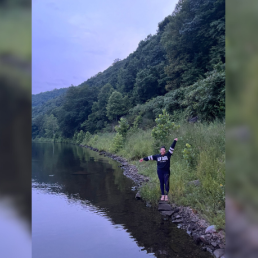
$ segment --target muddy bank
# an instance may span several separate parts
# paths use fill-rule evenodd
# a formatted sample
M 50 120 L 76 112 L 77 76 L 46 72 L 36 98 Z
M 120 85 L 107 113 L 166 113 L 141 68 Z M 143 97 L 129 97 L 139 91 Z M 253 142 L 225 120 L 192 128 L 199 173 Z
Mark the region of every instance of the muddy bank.
M 190 236 L 192 236 L 195 243 L 202 246 L 202 249 L 211 253 L 216 257 L 220 258 L 224 258 L 225 252 L 225 234 L 224 230 L 216 230 L 214 226 L 208 224 L 207 221 L 200 216 L 197 211 L 189 207 L 176 206 L 175 204 L 170 204 L 164 201 L 159 201 L 158 207 L 158 211 L 162 214 L 164 220 L 169 220 L 173 223 L 177 224 L 178 228 L 184 229 Z M 136 185 L 134 190 L 138 191 L 136 195 L 136 199 L 141 200 L 141 197 L 139 193 L 139 190 L 142 184 L 149 181 L 148 177 L 139 174 L 137 168 L 133 165 L 129 164 L 127 160 L 114 154 L 99 150 L 90 146 L 84 145 L 80 145 L 81 147 L 85 147 L 97 152 L 101 155 L 109 157 L 116 161 L 120 163 L 124 175 L 134 181 Z M 147 206 L 150 205 L 147 201 Z

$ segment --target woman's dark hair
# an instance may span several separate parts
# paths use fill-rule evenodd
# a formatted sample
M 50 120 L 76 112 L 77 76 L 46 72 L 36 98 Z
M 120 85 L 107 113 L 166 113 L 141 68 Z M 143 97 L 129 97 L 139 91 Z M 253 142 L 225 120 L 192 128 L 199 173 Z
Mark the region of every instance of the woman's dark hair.
M 160 149 L 163 148 L 166 150 L 165 146 L 161 146 Z

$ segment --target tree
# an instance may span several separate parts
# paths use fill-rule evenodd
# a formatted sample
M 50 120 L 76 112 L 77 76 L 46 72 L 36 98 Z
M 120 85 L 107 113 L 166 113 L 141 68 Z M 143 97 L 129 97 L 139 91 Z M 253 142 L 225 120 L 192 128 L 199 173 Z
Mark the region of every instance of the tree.
M 162 42 L 166 50 L 169 64 L 164 68 L 169 78 L 166 88 L 168 90 L 173 90 L 183 86 L 188 86 L 203 78 L 204 74 L 208 71 L 212 70 L 213 65 L 220 61 L 224 63 L 225 61 L 225 0 L 180 0 L 177 5 L 173 14 L 169 19 L 169 23 L 166 23 L 162 37 Z
M 118 58 L 117 58 L 114 60 L 112 65 L 113 65 L 118 62 L 122 60 Z
M 153 129 L 152 132 L 152 136 L 157 142 L 159 141 L 163 144 L 165 144 L 166 143 L 168 138 L 171 133 L 172 130 L 178 130 L 180 126 L 181 125 L 176 125 L 175 123 L 171 121 L 171 117 L 170 116 L 166 111 L 167 110 L 163 109 L 163 113 L 161 114 L 155 119 L 156 125 Z
M 128 122 L 125 118 L 121 118 L 119 122 L 118 121 L 119 125 L 115 127 L 116 132 L 120 134 L 124 139 L 126 136 L 127 132 L 129 128 L 129 126 Z
M 107 112 L 107 116 L 109 119 L 110 120 L 114 120 L 115 117 L 117 122 L 118 115 L 119 116 L 124 115 L 126 110 L 126 108 L 123 101 L 123 98 L 122 94 L 116 91 L 114 91 L 111 95 L 108 101 L 107 108 L 106 106 Z
M 82 85 L 84 86 L 80 86 L 74 87 L 76 86 L 69 87 L 67 91 L 64 99 L 63 104 L 59 111 L 58 120 L 62 132 L 65 137 L 72 137 L 75 131 L 80 130 L 82 124 L 88 117 L 92 113 L 91 109 L 94 102 L 96 102 L 99 90 L 94 87 L 90 87 L 86 85 Z
M 58 122 L 56 116 L 55 118 L 53 114 L 50 114 L 52 115 L 46 117 L 45 120 L 44 126 L 47 134 L 52 138 L 55 138 L 55 135 L 57 131 L 59 128 Z

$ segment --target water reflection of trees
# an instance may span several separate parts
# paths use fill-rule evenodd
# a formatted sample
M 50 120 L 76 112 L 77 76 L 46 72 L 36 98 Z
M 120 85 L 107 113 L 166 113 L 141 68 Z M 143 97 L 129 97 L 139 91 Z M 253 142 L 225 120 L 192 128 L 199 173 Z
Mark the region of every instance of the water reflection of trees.
M 36 151 L 33 155 L 33 159 L 38 161 L 34 164 L 33 177 L 39 183 L 57 184 L 62 186 L 60 190 L 70 198 L 82 201 L 88 200 L 98 211 L 105 212 L 106 216 L 110 218 L 113 224 L 123 225 L 124 229 L 136 240 L 138 246 L 141 247 L 149 253 L 154 253 L 158 257 L 171 257 L 175 255 L 179 255 L 179 257 L 210 257 L 208 253 L 205 253 L 195 246 L 189 236 L 183 231 L 174 226 L 168 221 L 164 221 L 155 208 L 147 208 L 142 201 L 136 201 L 134 197 L 135 193 L 131 189 L 133 185 L 132 181 L 124 176 L 121 170 L 116 162 L 112 160 L 99 155 L 87 149 L 67 144 L 56 144 L 54 153 L 53 155 L 52 144 L 42 144 L 42 146 L 37 146 Z M 85 175 L 73 175 L 73 173 L 80 171 Z M 51 172 L 55 175 L 52 177 L 48 176 Z

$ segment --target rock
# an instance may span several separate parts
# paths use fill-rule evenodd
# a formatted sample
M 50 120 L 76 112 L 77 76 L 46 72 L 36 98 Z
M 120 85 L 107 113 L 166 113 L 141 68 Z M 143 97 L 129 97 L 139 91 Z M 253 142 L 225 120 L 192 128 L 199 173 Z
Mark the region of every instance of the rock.
M 210 225 L 212 226 L 207 227 L 205 231 L 205 234 L 209 233 L 213 233 L 216 232 L 216 228 L 215 225 Z
M 208 243 L 209 245 L 209 242 L 207 238 L 203 235 L 202 236 L 201 234 L 200 239 L 203 243 L 207 245 Z
M 194 242 L 198 245 L 199 245 L 201 241 L 200 237 L 196 234 L 194 234 L 193 237 Z
M 191 123 L 196 123 L 198 120 L 198 116 L 194 117 L 192 117 L 188 119 L 188 122 Z
M 217 243 L 213 241 L 212 243 L 211 241 L 211 245 L 215 247 L 217 246 Z
M 182 218 L 180 215 L 177 215 L 175 218 L 177 219 Z
M 141 197 L 140 192 L 137 192 L 135 198 L 139 200 L 140 198 L 141 200 Z
M 206 250 L 212 254 L 213 252 L 211 248 L 207 247 Z
M 205 221 L 206 220 L 199 220 L 198 223 L 199 226 L 203 228 L 206 228 L 208 226 Z
M 193 231 L 197 228 L 193 225 L 191 226 L 189 226 L 188 229 L 189 231 Z
M 219 244 L 220 249 L 224 249 L 225 248 L 225 244 L 221 243 L 223 244 Z
M 213 253 L 216 258 L 220 258 L 224 255 L 225 251 L 225 249 L 216 249 Z
M 173 213 L 177 213 L 181 210 L 178 208 L 177 208 L 173 211 Z
M 225 231 L 224 233 L 221 229 L 221 232 L 220 230 L 218 234 L 221 239 L 224 239 L 225 237 Z
M 213 237 L 209 234 L 206 234 L 205 237 L 205 239 L 209 240 Z
M 132 191 L 136 191 L 137 189 L 136 185 L 135 187 L 134 185 L 131 189 Z
M 199 180 L 196 180 L 188 182 L 188 185 L 200 186 L 200 184 L 201 184 Z
M 197 222 L 198 220 L 198 218 L 194 217 L 190 220 L 193 222 Z
M 161 211 L 171 211 L 172 209 L 172 208 L 169 204 L 163 203 L 165 204 L 162 203 L 158 205 L 158 210 Z
M 146 203 L 146 207 L 152 207 L 150 203 L 150 202 L 147 201 Z
M 180 223 L 184 221 L 181 219 L 175 219 L 177 220 L 172 220 L 173 223 Z
M 161 211 L 161 214 L 165 216 L 170 216 L 168 217 L 172 216 L 173 212 L 174 211 Z

